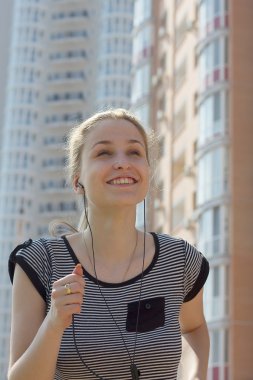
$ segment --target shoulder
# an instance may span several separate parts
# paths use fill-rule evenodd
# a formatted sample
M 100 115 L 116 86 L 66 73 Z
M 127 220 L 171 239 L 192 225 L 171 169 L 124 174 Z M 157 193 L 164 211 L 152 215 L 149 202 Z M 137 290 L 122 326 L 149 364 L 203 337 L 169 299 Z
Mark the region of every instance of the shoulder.
M 191 244 L 186 240 L 180 237 L 172 236 L 168 234 L 153 234 L 155 243 L 159 250 L 161 256 L 170 257 L 170 258 L 174 257 L 177 262 L 181 262 L 184 264 L 185 270 L 200 270 L 201 265 L 205 267 L 205 271 L 208 271 L 208 262 L 205 257 L 195 246 Z
M 154 237 L 155 243 L 159 248 L 160 252 L 167 251 L 171 253 L 175 252 L 179 252 L 183 253 L 185 248 L 184 246 L 184 242 L 182 238 L 172 236 L 172 235 L 160 233 L 152 233 L 153 237 Z
M 33 255 L 41 255 L 48 254 L 48 249 L 52 247 L 52 248 L 60 246 L 61 248 L 63 240 L 60 238 L 42 238 L 35 240 L 34 240 L 30 238 L 23 243 L 20 244 L 14 248 L 10 255 L 10 261 L 15 260 L 16 257 L 20 255 L 28 256 Z
M 9 258 L 9 262 L 16 263 L 18 255 L 19 256 L 26 256 L 28 257 L 33 255 L 34 254 L 39 253 L 43 253 L 45 250 L 41 240 L 32 240 L 31 238 L 16 246 L 11 253 Z
M 170 243 L 182 241 L 183 240 L 179 237 L 176 237 L 166 233 L 161 233 L 151 232 L 152 235 L 157 237 L 160 241 L 170 242 Z
M 179 254 L 179 252 L 182 253 L 186 261 L 188 260 L 195 259 L 198 257 L 200 259 L 204 258 L 204 255 L 193 245 L 186 240 L 181 237 L 174 236 L 167 234 L 156 233 L 152 233 L 155 239 L 161 248 L 165 249 L 176 250 Z
M 8 268 L 11 281 L 13 281 L 14 270 L 17 263 L 24 267 L 30 266 L 35 268 L 38 267 L 44 267 L 47 262 L 50 264 L 51 258 L 51 254 L 52 250 L 58 247 L 62 247 L 62 243 L 63 243 L 62 239 L 48 238 L 41 238 L 36 240 L 32 240 L 31 238 L 16 246 L 11 253 L 9 257 Z
M 10 254 L 8 266 L 10 279 L 13 284 L 16 263 L 20 266 L 30 280 L 45 302 L 48 302 L 50 292 L 50 288 L 52 280 L 56 276 L 55 273 L 58 264 L 62 262 L 62 257 L 65 253 L 63 239 L 47 238 L 42 238 L 34 241 L 30 239 L 19 245 Z

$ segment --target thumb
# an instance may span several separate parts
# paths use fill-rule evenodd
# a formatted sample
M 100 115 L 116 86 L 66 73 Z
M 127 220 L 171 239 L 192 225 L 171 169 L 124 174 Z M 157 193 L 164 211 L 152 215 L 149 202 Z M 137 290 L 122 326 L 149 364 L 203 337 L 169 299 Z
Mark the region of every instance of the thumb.
M 72 273 L 75 274 L 82 276 L 83 276 L 83 271 L 82 266 L 79 262 L 75 267 Z

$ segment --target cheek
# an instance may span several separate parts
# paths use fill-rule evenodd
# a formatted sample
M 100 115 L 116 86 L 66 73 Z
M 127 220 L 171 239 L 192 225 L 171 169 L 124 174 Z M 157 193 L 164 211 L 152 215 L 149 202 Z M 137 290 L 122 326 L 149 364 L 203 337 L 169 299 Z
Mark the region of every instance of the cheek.
M 105 170 L 104 165 L 98 165 L 93 163 L 88 166 L 86 171 L 83 172 L 84 184 L 88 188 L 96 189 L 101 183 L 101 180 L 103 183 L 103 179 L 105 176 L 106 171 Z

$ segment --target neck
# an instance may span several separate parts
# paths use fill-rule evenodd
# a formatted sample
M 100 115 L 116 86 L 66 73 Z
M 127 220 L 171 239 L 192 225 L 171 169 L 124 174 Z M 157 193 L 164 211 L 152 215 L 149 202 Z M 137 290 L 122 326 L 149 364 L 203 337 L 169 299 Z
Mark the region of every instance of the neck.
M 128 260 L 130 254 L 133 250 L 136 242 L 137 235 L 137 231 L 135 227 L 135 220 L 136 216 L 135 209 L 124 209 L 116 212 L 113 210 L 107 210 L 103 213 L 99 212 L 99 214 L 90 209 L 88 217 L 91 230 L 90 233 L 89 225 L 84 232 L 84 237 L 89 248 L 90 253 L 92 254 L 92 236 L 93 238 L 93 244 L 95 257 L 101 260 L 106 260 L 107 263 L 111 262 Z

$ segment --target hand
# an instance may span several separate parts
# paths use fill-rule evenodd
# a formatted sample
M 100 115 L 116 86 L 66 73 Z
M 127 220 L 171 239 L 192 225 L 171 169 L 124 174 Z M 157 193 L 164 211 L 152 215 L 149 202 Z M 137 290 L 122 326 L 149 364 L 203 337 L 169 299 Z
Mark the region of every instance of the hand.
M 85 282 L 83 278 L 83 272 L 81 264 L 77 264 L 72 273 L 54 282 L 52 291 L 51 300 L 51 305 L 48 317 L 49 317 L 52 326 L 56 329 L 62 332 L 71 325 L 72 321 L 72 315 L 81 313 L 81 307 L 83 300 L 84 290 L 85 286 Z

